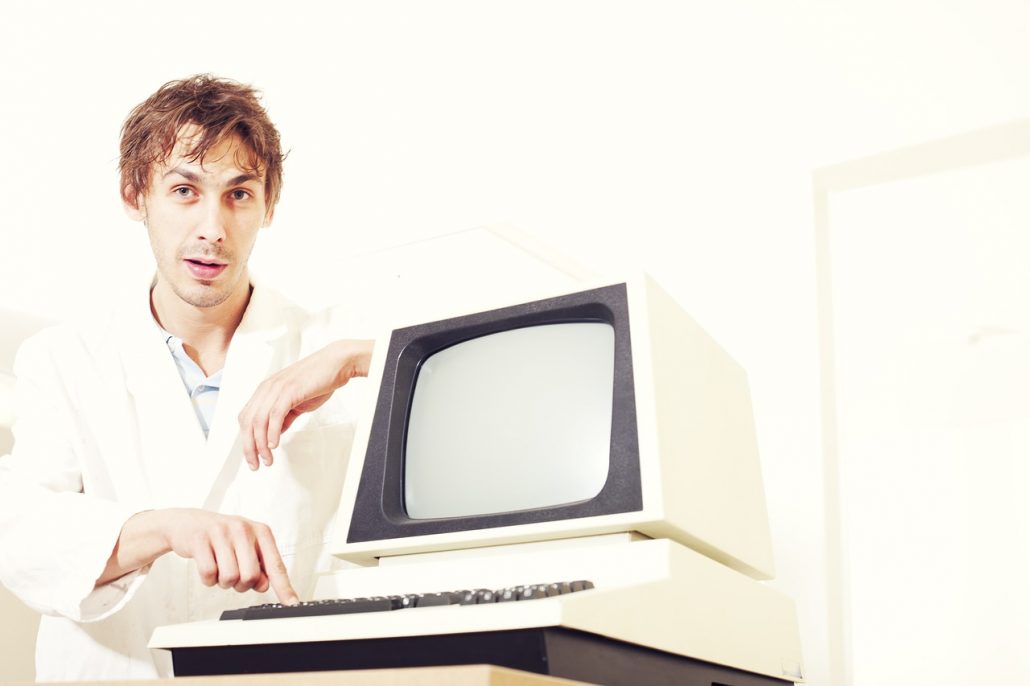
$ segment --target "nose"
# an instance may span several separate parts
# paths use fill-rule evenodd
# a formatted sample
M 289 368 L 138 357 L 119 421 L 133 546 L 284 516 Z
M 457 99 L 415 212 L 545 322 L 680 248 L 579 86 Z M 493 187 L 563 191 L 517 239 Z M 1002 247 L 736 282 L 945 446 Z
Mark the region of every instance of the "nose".
M 199 204 L 201 215 L 195 231 L 197 239 L 215 243 L 222 242 L 226 234 L 227 218 L 225 209 L 217 199 L 210 198 Z

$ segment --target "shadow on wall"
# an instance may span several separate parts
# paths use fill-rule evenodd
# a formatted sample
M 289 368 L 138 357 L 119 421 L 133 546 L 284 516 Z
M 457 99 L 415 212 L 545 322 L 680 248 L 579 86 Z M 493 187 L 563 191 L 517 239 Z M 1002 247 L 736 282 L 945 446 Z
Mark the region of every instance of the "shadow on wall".
M 35 643 L 39 620 L 39 614 L 27 607 L 0 585 L 0 664 L 0 683 L 12 681 L 32 681 L 35 677 L 34 661 Z M 13 411 L 13 378 L 11 371 L 15 354 L 22 341 L 48 323 L 44 320 L 29 314 L 0 311 L 0 460 L 11 451 L 13 440 L 10 427 Z
M 35 677 L 34 662 L 35 642 L 39 621 L 39 614 L 27 607 L 0 585 L 0 665 L 0 683 L 11 681 L 32 681 Z M 0 456 L 8 454 L 14 440 L 8 427 L 0 426 Z
M 15 682 L 32 682 L 35 677 L 34 658 L 36 637 L 39 621 L 39 614 L 27 607 L 0 585 L 0 617 L 4 618 L 0 624 L 0 683 Z

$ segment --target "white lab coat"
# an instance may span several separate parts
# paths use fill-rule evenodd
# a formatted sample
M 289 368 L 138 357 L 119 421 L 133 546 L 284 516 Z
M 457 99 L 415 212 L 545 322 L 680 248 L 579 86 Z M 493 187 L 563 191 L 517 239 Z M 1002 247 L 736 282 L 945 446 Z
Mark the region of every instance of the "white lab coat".
M 16 361 L 17 409 L 13 455 L 0 459 L 0 581 L 29 605 L 43 612 L 37 646 L 37 678 L 42 681 L 144 678 L 171 676 L 170 655 L 145 647 L 155 626 L 214 618 L 224 609 L 274 601 L 269 594 L 241 593 L 203 586 L 192 562 L 169 553 L 150 567 L 94 590 L 124 522 L 137 511 L 171 507 L 199 507 L 240 515 L 270 524 L 298 594 L 309 599 L 316 574 L 330 565 L 324 544 L 331 536 L 353 431 L 356 400 L 362 380 L 347 385 L 317 412 L 302 415 L 284 436 L 273 466 L 251 473 L 241 454 L 237 416 L 257 385 L 273 372 L 324 346 L 335 328 L 327 316 L 312 317 L 273 292 L 257 287 L 228 351 L 221 389 L 208 440 L 203 434 L 182 381 L 150 311 L 148 294 L 143 289 L 108 317 L 44 330 L 23 344 Z

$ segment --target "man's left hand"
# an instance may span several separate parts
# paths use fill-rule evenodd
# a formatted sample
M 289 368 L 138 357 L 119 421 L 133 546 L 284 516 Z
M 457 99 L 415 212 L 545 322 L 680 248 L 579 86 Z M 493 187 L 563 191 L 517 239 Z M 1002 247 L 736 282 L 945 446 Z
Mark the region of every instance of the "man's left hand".
M 267 466 L 273 463 L 272 450 L 279 445 L 281 434 L 288 430 L 298 416 L 321 407 L 335 391 L 353 378 L 367 376 L 374 341 L 341 339 L 283 369 L 262 382 L 239 415 L 243 453 L 252 471 L 259 468 L 259 459 Z

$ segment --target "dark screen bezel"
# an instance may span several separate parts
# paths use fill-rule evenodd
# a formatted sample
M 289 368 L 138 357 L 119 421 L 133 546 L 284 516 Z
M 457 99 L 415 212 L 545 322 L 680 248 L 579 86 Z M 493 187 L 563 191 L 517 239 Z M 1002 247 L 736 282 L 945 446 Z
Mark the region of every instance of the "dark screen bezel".
M 615 285 L 396 330 L 390 342 L 347 538 L 348 543 L 354 543 L 530 524 L 640 511 L 642 503 L 632 357 L 626 284 Z M 614 328 L 613 408 L 608 477 L 597 496 L 580 502 L 518 511 L 436 519 L 412 519 L 405 513 L 403 475 L 406 426 L 418 373 L 423 362 L 438 351 L 475 338 L 518 328 L 570 322 L 606 322 Z

